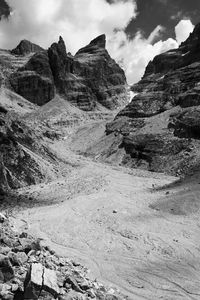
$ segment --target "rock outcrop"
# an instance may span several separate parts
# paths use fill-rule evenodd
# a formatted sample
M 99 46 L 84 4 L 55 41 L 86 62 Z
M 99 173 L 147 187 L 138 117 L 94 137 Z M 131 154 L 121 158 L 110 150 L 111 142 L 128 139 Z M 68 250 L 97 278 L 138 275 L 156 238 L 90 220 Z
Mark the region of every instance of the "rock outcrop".
M 39 51 L 43 51 L 45 50 L 41 47 L 29 41 L 24 39 L 24 40 L 21 41 L 17 46 L 17 47 L 12 50 L 11 51 L 12 54 L 17 55 L 26 55 L 32 53 L 41 52 Z
M 53 75 L 50 67 L 47 53 L 45 51 L 34 54 L 26 64 L 10 76 L 10 83 L 16 93 L 22 96 L 29 101 L 38 105 L 42 105 L 48 102 L 54 98 L 55 92 L 54 86 Z
M 114 60 L 110 56 L 105 48 L 106 40 L 105 35 L 102 35 L 91 41 L 89 45 L 79 50 L 76 54 L 74 60 L 74 73 L 81 77 L 85 79 L 85 83 L 92 91 L 96 98 L 99 103 L 107 108 L 112 109 L 127 101 L 126 80 L 124 72 Z
M 95 105 L 95 100 L 97 100 L 92 93 L 89 87 L 85 85 L 85 80 L 77 76 L 77 74 L 74 74 L 74 58 L 69 54 L 67 54 L 65 44 L 61 36 L 59 42 L 52 44 L 48 51 L 49 61 L 53 75 L 54 79 L 55 86 L 58 93 L 63 96 L 66 100 L 84 110 L 90 110 L 94 109 Z
M 123 140 L 119 146 L 125 150 L 125 154 L 122 163 L 130 166 L 139 167 L 154 171 L 166 172 L 173 174 L 186 174 L 196 168 L 199 164 L 199 156 L 196 150 L 199 145 L 199 130 L 200 90 L 199 86 L 200 78 L 200 24 L 198 24 L 185 42 L 181 44 L 179 48 L 167 52 L 157 56 L 148 65 L 142 79 L 136 84 L 132 86 L 132 91 L 137 94 L 128 105 L 118 113 L 114 121 L 107 125 L 107 134 L 114 134 Z
M 49 156 L 47 151 L 43 145 L 40 136 L 38 135 L 21 120 L 10 114 L 5 115 L 1 113 L 0 120 L 0 192 L 4 193 L 11 189 L 19 188 L 28 185 L 39 183 L 47 179 L 52 179 L 55 174 L 53 168 L 54 161 Z

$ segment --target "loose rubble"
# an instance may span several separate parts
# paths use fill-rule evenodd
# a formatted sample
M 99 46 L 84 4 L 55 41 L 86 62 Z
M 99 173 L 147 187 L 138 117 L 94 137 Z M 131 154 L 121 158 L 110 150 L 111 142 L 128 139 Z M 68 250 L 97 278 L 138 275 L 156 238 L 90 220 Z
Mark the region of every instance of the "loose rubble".
M 47 246 L 42 246 L 39 240 L 36 240 L 25 232 L 21 233 L 15 232 L 12 228 L 8 219 L 2 214 L 0 214 L 1 219 L 0 236 L 0 299 L 4 300 L 23 299 L 29 300 L 40 299 L 78 300 L 97 299 L 106 300 L 121 300 L 126 298 L 121 298 L 117 291 L 108 289 L 96 281 L 91 281 L 88 277 L 88 270 L 80 265 L 64 257 L 60 257 L 52 250 Z

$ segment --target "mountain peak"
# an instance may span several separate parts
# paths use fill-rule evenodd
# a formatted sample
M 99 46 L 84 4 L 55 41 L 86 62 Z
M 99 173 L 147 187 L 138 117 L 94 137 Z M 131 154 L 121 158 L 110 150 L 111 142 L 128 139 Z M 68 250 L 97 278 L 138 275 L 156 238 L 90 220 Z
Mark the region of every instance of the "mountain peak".
M 67 53 L 66 50 L 66 46 L 64 41 L 61 35 L 59 38 L 58 45 L 59 51 L 64 55 L 68 54 Z
M 17 47 L 12 50 L 11 49 L 12 54 L 21 55 L 25 55 L 31 53 L 44 51 L 44 49 L 38 45 L 31 42 L 25 39 L 23 39 L 17 46 Z
M 101 35 L 100 35 L 94 39 L 87 45 L 79 50 L 78 51 L 76 54 L 77 56 L 77 54 L 88 53 L 92 53 L 98 51 L 100 50 L 98 49 L 102 49 L 105 50 L 106 40 L 106 36 L 107 35 L 103 34 Z
M 89 45 L 96 46 L 103 48 L 105 48 L 106 42 L 106 36 L 107 35 L 104 34 L 100 35 L 91 41 Z
M 180 49 L 181 49 L 185 52 L 200 46 L 200 23 L 198 23 L 195 27 L 193 31 L 194 32 L 191 32 L 188 38 L 182 43 L 181 42 Z

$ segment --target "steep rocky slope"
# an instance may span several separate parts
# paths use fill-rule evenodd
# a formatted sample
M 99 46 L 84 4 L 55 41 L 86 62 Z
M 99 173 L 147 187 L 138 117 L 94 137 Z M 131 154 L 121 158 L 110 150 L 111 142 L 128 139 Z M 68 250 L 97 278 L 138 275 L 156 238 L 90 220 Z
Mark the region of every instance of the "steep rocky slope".
M 1 110 L 0 117 L 0 188 L 2 193 L 11 189 L 19 188 L 23 186 L 39 183 L 43 181 L 52 179 L 56 177 L 56 162 L 55 158 L 53 159 L 42 141 L 42 137 L 35 133 L 22 121 L 16 116 Z
M 104 149 L 100 156 L 103 159 L 107 159 L 109 150 L 112 153 L 118 153 L 123 151 L 120 162 L 131 167 L 139 167 L 155 171 L 171 173 L 177 175 L 190 173 L 199 168 L 200 160 L 199 147 L 200 143 L 199 138 L 199 121 L 200 99 L 200 57 L 199 53 L 200 47 L 200 25 L 197 25 L 190 37 L 175 50 L 171 50 L 155 57 L 153 61 L 149 63 L 142 79 L 132 87 L 132 91 L 137 94 L 128 105 L 118 113 L 114 121 L 107 125 L 107 139 L 113 141 L 106 154 Z M 93 149 L 88 149 L 92 153 Z M 94 149 L 99 148 L 95 146 Z

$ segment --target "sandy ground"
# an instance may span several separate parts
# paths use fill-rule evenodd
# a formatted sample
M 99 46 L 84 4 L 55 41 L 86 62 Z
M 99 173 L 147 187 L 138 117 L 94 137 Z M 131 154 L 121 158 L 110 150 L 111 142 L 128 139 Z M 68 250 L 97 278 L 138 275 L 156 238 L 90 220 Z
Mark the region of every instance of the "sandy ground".
M 74 164 L 74 170 L 68 173 L 63 172 L 63 178 L 55 182 L 31 187 L 19 190 L 19 194 L 32 196 L 42 206 L 23 209 L 16 215 L 15 224 L 23 229 L 27 228 L 29 232 L 41 238 L 59 253 L 82 263 L 90 269 L 92 277 L 112 286 L 117 286 L 130 299 L 166 300 L 187 299 L 200 299 L 200 187 L 197 180 L 177 185 L 165 186 L 174 182 L 176 178 L 148 172 L 136 170 L 132 172 L 124 168 L 96 162 L 90 159 L 71 152 L 69 148 L 69 140 L 64 139 L 52 145 L 53 149 L 62 160 Z

